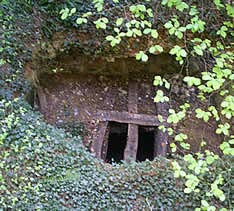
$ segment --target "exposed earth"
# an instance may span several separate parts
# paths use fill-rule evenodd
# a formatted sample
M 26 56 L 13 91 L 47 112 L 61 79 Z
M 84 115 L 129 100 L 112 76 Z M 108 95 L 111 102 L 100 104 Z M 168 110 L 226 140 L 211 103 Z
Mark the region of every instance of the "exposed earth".
M 192 87 L 189 91 L 183 83 L 180 74 L 173 74 L 173 68 L 168 63 L 173 65 L 174 61 L 168 56 L 157 56 L 151 59 L 143 73 L 144 63 L 136 62 L 131 59 L 128 61 L 127 59 L 114 61 L 97 60 L 93 59 L 88 60 L 87 57 L 77 57 L 78 61 L 70 59 L 75 56 L 73 54 L 62 59 L 56 58 L 55 62 L 62 71 L 44 71 L 39 78 L 39 85 L 37 88 L 37 95 L 35 101 L 46 121 L 57 126 L 69 123 L 80 122 L 83 124 L 87 132 L 84 138 L 84 144 L 92 151 L 96 151 L 92 148 L 100 128 L 100 113 L 107 111 L 128 112 L 129 83 L 134 80 L 137 85 L 137 113 L 141 114 L 158 116 L 157 107 L 153 100 L 156 92 L 156 88 L 153 84 L 154 76 L 159 74 L 165 76 L 172 85 L 171 90 L 167 93 L 172 99 L 170 107 L 177 110 L 182 103 L 187 102 L 192 103 L 192 110 L 205 105 L 196 98 L 197 93 Z M 191 150 L 195 152 L 201 149 L 200 142 L 204 140 L 208 141 L 207 147 L 212 150 L 219 151 L 218 147 L 221 140 L 215 133 L 214 121 L 205 123 L 194 116 L 188 115 L 187 119 L 178 125 L 173 125 L 174 129 L 189 135 L 190 139 L 188 141 L 191 145 Z M 125 126 L 119 128 L 114 126 L 114 130 L 125 131 Z M 175 64 L 174 71 L 178 73 L 178 68 Z M 179 148 L 179 153 L 187 152 Z M 145 127 L 146 131 L 153 130 Z M 173 140 L 171 139 L 167 141 L 168 144 Z M 112 71 L 105 71 L 110 68 Z M 151 66 L 155 67 L 153 70 Z

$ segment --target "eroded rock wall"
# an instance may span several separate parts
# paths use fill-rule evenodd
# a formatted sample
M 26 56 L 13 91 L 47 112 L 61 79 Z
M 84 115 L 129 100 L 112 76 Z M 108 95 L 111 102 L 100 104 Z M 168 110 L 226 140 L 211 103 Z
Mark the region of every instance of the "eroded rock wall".
M 193 88 L 187 90 L 182 80 L 183 76 L 177 72 L 181 71 L 173 58 L 165 54 L 151 57 L 148 63 L 137 62 L 134 58 L 124 59 L 115 59 L 107 61 L 106 58 L 93 58 L 85 56 L 77 55 L 73 52 L 73 54 L 65 56 L 60 56 L 50 63 L 47 70 L 44 70 L 39 80 L 39 84 L 37 88 L 37 92 L 39 104 L 39 108 L 45 119 L 52 124 L 56 125 L 74 122 L 82 122 L 88 132 L 84 140 L 85 145 L 90 146 L 95 138 L 98 128 L 99 120 L 95 117 L 99 110 L 126 112 L 128 111 L 128 87 L 130 81 L 136 80 L 138 85 L 137 102 L 138 109 L 137 113 L 157 116 L 157 112 L 156 105 L 153 100 L 156 92 L 156 87 L 153 86 L 153 80 L 155 75 L 161 75 L 166 77 L 170 81 L 172 86 L 168 94 L 171 98 L 170 108 L 177 110 L 182 103 L 189 102 L 193 106 L 192 110 L 206 105 L 197 99 L 197 91 Z M 184 132 L 190 137 L 188 141 L 191 145 L 192 151 L 196 151 L 200 150 L 200 142 L 204 140 L 208 141 L 208 148 L 214 151 L 219 151 L 218 146 L 221 141 L 219 137 L 215 135 L 215 122 L 212 121 L 207 123 L 197 119 L 194 115 L 188 113 L 188 117 L 181 123 L 172 127 L 178 132 Z M 181 153 L 185 152 L 181 148 Z

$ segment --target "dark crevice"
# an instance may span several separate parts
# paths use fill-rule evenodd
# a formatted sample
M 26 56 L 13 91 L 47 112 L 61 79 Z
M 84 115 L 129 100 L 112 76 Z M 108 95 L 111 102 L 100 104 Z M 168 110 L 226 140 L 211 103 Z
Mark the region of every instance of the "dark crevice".
M 137 161 L 142 162 L 140 161 L 145 161 L 146 159 L 153 160 L 154 158 L 155 134 L 156 129 L 151 127 L 139 127 L 139 132 L 138 130 L 139 136 L 138 144 L 137 157 Z
M 123 159 L 124 161 L 124 151 L 126 146 L 127 140 L 127 133 L 128 125 L 114 122 L 110 122 L 110 130 L 108 140 L 108 146 L 107 151 L 106 162 L 111 163 L 115 162 L 116 163 L 120 163 Z
M 29 104 L 33 109 L 34 107 L 34 110 L 38 110 L 39 108 L 39 100 L 38 95 L 36 89 L 37 88 L 31 88 L 25 95 L 25 99 Z

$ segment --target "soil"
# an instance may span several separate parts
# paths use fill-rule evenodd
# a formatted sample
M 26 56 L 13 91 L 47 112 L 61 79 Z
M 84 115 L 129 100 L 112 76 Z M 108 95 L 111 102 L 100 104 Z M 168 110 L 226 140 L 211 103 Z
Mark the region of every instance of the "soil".
M 48 63 L 38 64 L 36 70 L 40 69 L 39 80 L 37 88 L 37 93 L 39 104 L 38 106 L 46 121 L 54 125 L 59 125 L 74 122 L 81 122 L 87 131 L 87 134 L 84 139 L 84 144 L 92 150 L 92 141 L 97 137 L 97 133 L 100 128 L 101 123 L 97 117 L 97 113 L 101 111 L 114 111 L 123 112 L 129 111 L 129 85 L 133 80 L 137 85 L 137 113 L 157 116 L 156 105 L 153 100 L 157 89 L 153 85 L 153 80 L 155 75 L 161 75 L 166 78 L 172 85 L 168 93 L 171 99 L 169 106 L 178 112 L 179 106 L 186 102 L 191 104 L 191 111 L 195 111 L 198 107 L 206 109 L 206 103 L 200 102 L 197 98 L 197 92 L 193 87 L 189 89 L 183 82 L 183 76 L 179 74 L 180 70 L 174 59 L 170 55 L 164 54 L 149 57 L 149 62 L 145 63 L 137 61 L 133 58 L 113 58 L 113 60 L 109 60 L 105 57 L 100 58 L 83 55 L 76 51 L 72 51 L 68 54 L 64 55 L 59 55 Z M 176 131 L 185 133 L 190 137 L 188 141 L 191 145 L 191 150 L 195 152 L 200 149 L 200 143 L 203 139 L 208 142 L 207 148 L 217 152 L 219 149 L 218 147 L 223 138 L 215 134 L 216 123 L 212 120 L 206 123 L 196 118 L 191 112 L 183 122 L 173 126 Z M 31 78 L 30 73 L 36 71 L 29 71 L 31 67 L 26 69 L 26 77 L 28 73 L 30 75 L 26 78 Z M 184 154 L 184 149 L 179 151 Z M 168 143 L 172 140 L 167 140 Z
M 41 84 L 39 95 L 39 99 L 44 95 L 44 102 L 40 102 L 40 110 L 46 120 L 50 123 L 55 125 L 64 122 L 79 121 L 83 123 L 88 132 L 88 134 L 85 140 L 85 145 L 89 145 L 98 123 L 98 119 L 94 119 L 98 110 L 117 111 L 128 111 L 128 88 L 129 78 L 125 76 L 108 76 L 88 74 L 79 74 L 59 73 L 57 74 L 44 74 L 39 83 Z M 155 93 L 152 80 L 153 76 L 148 75 L 148 76 L 141 77 L 137 80 L 138 84 L 138 114 L 147 114 L 156 115 L 155 105 L 153 101 L 153 97 Z
M 46 120 L 50 123 L 56 125 L 63 123 L 73 122 L 77 121 L 83 123 L 88 133 L 87 134 L 84 139 L 84 144 L 90 148 L 99 127 L 99 121 L 96 117 L 97 112 L 101 110 L 108 111 L 128 111 L 128 85 L 130 80 L 134 79 L 138 85 L 138 113 L 141 114 L 157 115 L 155 104 L 153 101 L 155 94 L 155 88 L 153 85 L 153 74 L 143 74 L 131 76 L 109 75 L 86 74 L 64 73 L 58 73 L 56 74 L 44 74 L 40 80 L 40 87 L 38 93 L 40 101 L 40 110 Z M 221 137 L 215 135 L 215 121 L 206 123 L 198 119 L 191 113 L 181 124 L 173 126 L 175 129 L 186 134 L 190 137 L 188 141 L 191 146 L 191 150 L 195 152 L 201 150 L 200 143 L 203 140 L 208 142 L 206 147 L 215 152 L 220 151 L 218 147 L 221 141 Z M 193 96 L 194 89 L 190 92 L 187 92 L 185 97 L 181 92 L 179 97 L 174 93 L 170 95 L 174 99 L 171 106 L 177 109 L 182 102 L 190 99 L 193 106 L 192 111 L 197 107 L 203 107 L 201 103 L 195 101 Z M 185 153 L 181 148 L 178 153 Z M 172 88 L 171 93 L 174 92 Z

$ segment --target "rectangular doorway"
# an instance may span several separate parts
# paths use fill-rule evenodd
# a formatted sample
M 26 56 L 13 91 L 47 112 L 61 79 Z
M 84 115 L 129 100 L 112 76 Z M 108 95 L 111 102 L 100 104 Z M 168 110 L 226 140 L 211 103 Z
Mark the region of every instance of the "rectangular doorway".
M 128 124 L 113 122 L 109 122 L 109 132 L 108 141 L 107 152 L 105 160 L 105 162 L 110 163 L 120 163 L 123 159 L 124 161 L 124 152 L 127 142 L 127 136 L 128 128 Z
M 145 159 L 152 160 L 154 159 L 154 154 L 155 148 L 154 150 L 155 144 L 156 127 L 152 127 L 140 126 L 138 131 L 139 135 L 138 145 L 137 156 L 136 161 L 141 162 L 147 160 Z

